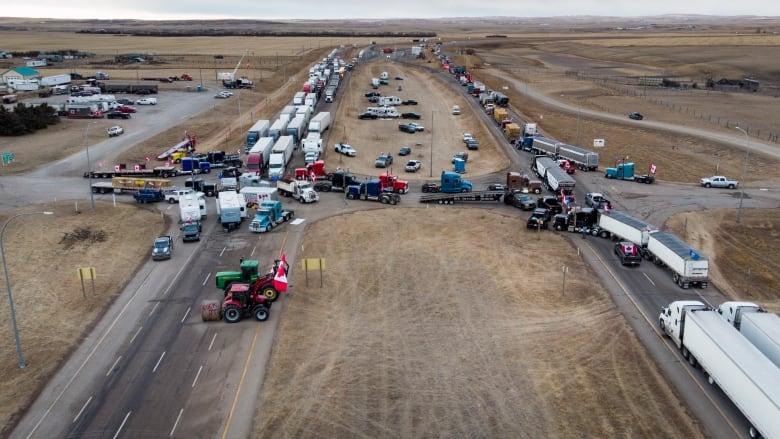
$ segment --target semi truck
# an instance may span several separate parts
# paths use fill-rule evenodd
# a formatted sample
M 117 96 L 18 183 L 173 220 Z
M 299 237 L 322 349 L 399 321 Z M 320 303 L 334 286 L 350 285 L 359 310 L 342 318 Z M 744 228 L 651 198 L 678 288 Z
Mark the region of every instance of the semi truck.
M 559 168 L 559 165 L 551 158 L 547 156 L 542 155 L 538 155 L 533 158 L 532 162 L 532 166 L 537 176 L 542 179 L 542 181 L 546 183 L 546 177 L 548 170 L 553 169 Z
M 600 210 L 598 221 L 598 232 L 600 236 L 605 237 L 613 236 L 620 240 L 630 241 L 642 249 L 646 249 L 648 244 L 650 234 L 654 233 L 658 231 L 656 227 L 622 212 L 611 210 L 608 212 Z M 644 256 L 648 254 L 643 250 Z
M 267 137 L 269 132 L 270 124 L 270 120 L 259 120 L 253 124 L 248 131 L 246 136 L 245 149 L 248 153 L 257 142 L 260 138 Z
M 531 150 L 534 154 L 539 155 L 545 155 L 551 157 L 556 157 L 558 153 L 558 146 L 559 142 L 545 137 L 537 136 L 533 138 L 531 146 Z
M 557 157 L 567 160 L 579 169 L 583 171 L 594 171 L 598 169 L 599 159 L 598 153 L 575 146 L 563 143 L 559 143 L 558 146 Z
M 129 170 L 125 164 L 115 165 L 113 170 L 100 170 L 85 172 L 83 175 L 84 178 L 102 178 L 104 179 L 118 177 L 156 177 L 167 178 L 177 176 L 179 172 L 176 167 L 168 166 L 159 166 L 149 169 L 142 164 L 135 165 Z
M 40 83 L 41 86 L 45 86 L 52 87 L 67 84 L 71 82 L 71 74 L 60 74 L 58 75 L 54 75 L 41 78 Z
M 322 153 L 322 139 L 319 132 L 310 132 L 306 135 L 308 136 L 302 140 L 302 150 L 304 154 L 311 153 L 315 153 L 319 159 Z
M 531 179 L 528 175 L 515 172 L 507 172 L 506 183 L 506 189 L 510 191 L 518 190 L 523 193 L 529 193 L 540 194 L 542 190 L 542 181 Z
M 654 183 L 655 179 L 654 175 L 650 175 L 646 174 L 640 175 L 635 174 L 635 164 L 630 162 L 626 163 L 620 163 L 613 167 L 609 167 L 605 169 L 605 178 L 610 179 L 615 179 L 638 182 L 639 183 L 650 184 Z
M 277 188 L 280 194 L 287 197 L 291 197 L 301 203 L 312 203 L 319 200 L 319 195 L 313 188 L 311 183 L 307 180 L 285 179 L 281 179 L 277 181 Z
M 715 311 L 728 323 L 733 326 L 780 369 L 780 318 L 775 314 L 767 312 L 755 303 L 736 301 L 729 301 L 721 304 Z
M 97 181 L 92 183 L 92 192 L 101 194 L 110 193 L 133 193 L 143 189 L 151 189 L 162 190 L 160 189 L 171 187 L 171 180 L 159 178 L 143 178 L 121 177 L 113 177 L 111 181 Z
M 281 136 L 276 142 L 271 152 L 269 160 L 269 167 L 268 172 L 269 178 L 280 178 L 284 175 L 287 165 L 291 159 L 294 148 L 294 140 L 292 136 Z
M 573 193 L 576 183 L 574 179 L 558 166 L 557 165 L 547 168 L 543 179 L 549 189 L 557 194 L 563 193 L 568 197 L 573 196 Z
M 265 173 L 275 141 L 273 137 L 261 137 L 249 151 L 246 161 L 246 170 L 249 172 L 254 173 L 259 175 Z
M 318 112 L 310 121 L 308 127 L 308 132 L 322 133 L 328 129 L 330 125 L 331 121 L 331 116 L 330 112 Z
M 286 134 L 287 125 L 289 122 L 289 120 L 284 118 L 285 117 L 280 116 L 269 128 L 268 136 L 273 137 L 276 142 L 281 136 Z
M 249 230 L 256 233 L 269 232 L 276 226 L 280 224 L 288 221 L 294 217 L 294 211 L 283 209 L 280 201 L 276 200 L 265 200 L 260 203 L 255 217 L 251 222 L 249 226 Z
M 650 257 L 656 264 L 667 266 L 673 273 L 673 279 L 678 286 L 686 289 L 695 286 L 706 288 L 708 284 L 708 260 L 686 243 L 670 232 L 657 231 L 649 235 L 647 249 L 650 253 Z
M 293 144 L 298 145 L 302 138 L 306 127 L 305 123 L 307 119 L 303 116 L 296 116 L 293 120 L 289 122 L 285 134 L 293 138 Z
M 294 93 L 293 101 L 293 105 L 303 105 L 306 94 L 306 92 L 301 91 Z
M 382 183 L 379 179 L 373 179 L 366 182 L 361 183 L 358 185 L 351 185 L 347 187 L 346 192 L 347 199 L 354 200 L 363 200 L 378 201 L 383 204 L 397 205 L 401 200 L 400 194 L 384 191 Z
M 659 319 L 661 329 L 675 344 L 680 350 L 684 358 L 695 368 L 701 368 L 711 385 L 717 385 L 746 418 L 749 424 L 748 435 L 752 438 L 780 438 L 780 370 L 747 339 L 721 318 L 715 311 L 710 311 L 701 301 L 674 301 L 667 307 L 662 307 Z

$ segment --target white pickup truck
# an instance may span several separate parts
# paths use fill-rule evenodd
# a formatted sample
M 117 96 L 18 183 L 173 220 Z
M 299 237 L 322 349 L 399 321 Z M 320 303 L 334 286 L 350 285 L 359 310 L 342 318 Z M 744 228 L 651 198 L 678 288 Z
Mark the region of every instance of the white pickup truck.
M 709 188 L 711 187 L 720 188 L 725 188 L 734 189 L 738 187 L 738 181 L 730 179 L 724 176 L 711 176 L 713 177 L 703 178 L 700 181 L 701 186 Z

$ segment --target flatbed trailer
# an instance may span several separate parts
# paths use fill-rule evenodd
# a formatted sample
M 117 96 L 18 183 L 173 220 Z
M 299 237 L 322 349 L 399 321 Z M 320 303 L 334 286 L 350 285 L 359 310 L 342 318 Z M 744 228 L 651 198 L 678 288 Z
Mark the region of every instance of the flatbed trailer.
M 102 178 L 127 177 L 157 177 L 166 178 L 178 176 L 179 172 L 177 168 L 172 166 L 160 166 L 149 169 L 142 169 L 138 168 L 130 169 L 118 169 L 86 172 L 83 174 L 84 178 Z
M 474 192 L 446 193 L 437 193 L 423 194 L 420 198 L 420 203 L 430 203 L 434 202 L 440 204 L 453 204 L 456 202 L 500 202 L 504 193 L 503 191 L 478 191 Z

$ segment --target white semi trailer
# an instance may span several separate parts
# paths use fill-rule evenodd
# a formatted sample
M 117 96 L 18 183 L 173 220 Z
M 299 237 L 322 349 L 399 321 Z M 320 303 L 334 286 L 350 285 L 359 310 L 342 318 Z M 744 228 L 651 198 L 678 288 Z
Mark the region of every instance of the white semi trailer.
M 677 301 L 662 309 L 659 321 L 662 331 L 672 339 L 692 366 L 701 368 L 712 385 L 716 384 L 749 421 L 749 437 L 780 438 L 780 369 L 765 356 L 743 336 L 726 322 L 714 311 L 709 310 L 699 301 Z
M 656 264 L 668 266 L 673 273 L 673 279 L 678 286 L 686 289 L 695 286 L 706 288 L 708 284 L 708 259 L 701 255 L 686 243 L 670 232 L 658 231 L 649 235 L 647 246 L 651 258 Z
M 645 222 L 630 216 L 622 212 L 612 210 L 608 212 L 604 211 L 600 211 L 598 221 L 598 228 L 609 233 L 601 233 L 600 236 L 605 237 L 612 235 L 621 240 L 626 240 L 632 242 L 641 248 L 646 248 L 651 233 L 658 231 L 656 227 Z

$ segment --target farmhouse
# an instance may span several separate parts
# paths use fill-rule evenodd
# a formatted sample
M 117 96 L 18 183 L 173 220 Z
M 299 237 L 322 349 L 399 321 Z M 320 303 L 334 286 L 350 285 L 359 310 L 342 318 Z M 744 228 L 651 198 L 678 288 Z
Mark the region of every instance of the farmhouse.
M 34 79 L 40 77 L 41 75 L 39 71 L 29 67 L 17 67 L 6 71 L 0 75 L 0 82 L 6 84 L 10 81 L 12 82 L 15 80 L 25 80 Z

